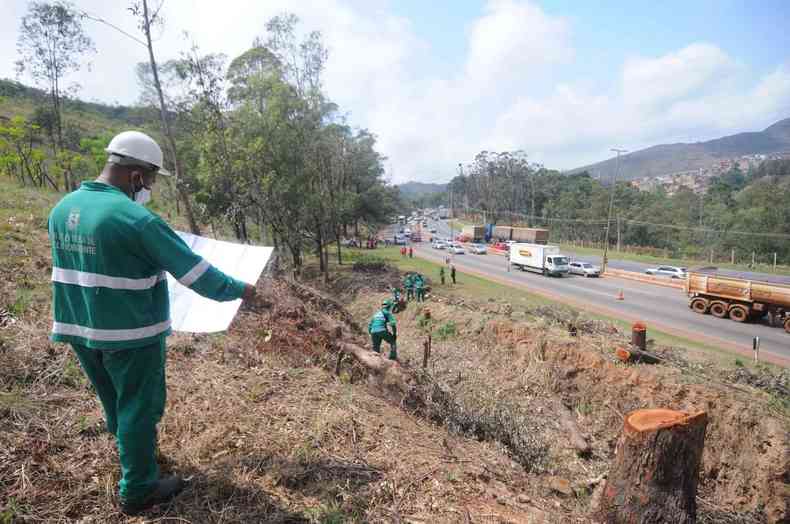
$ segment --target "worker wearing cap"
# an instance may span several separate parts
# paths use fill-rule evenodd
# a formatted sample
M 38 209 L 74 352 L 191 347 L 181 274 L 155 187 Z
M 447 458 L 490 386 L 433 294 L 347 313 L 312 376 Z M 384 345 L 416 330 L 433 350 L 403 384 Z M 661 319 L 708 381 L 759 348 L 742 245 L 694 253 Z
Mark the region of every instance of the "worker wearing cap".
M 79 189 L 63 197 L 50 213 L 48 228 L 52 250 L 53 316 L 52 340 L 71 344 L 103 407 L 107 430 L 116 437 L 121 467 L 119 490 L 122 512 L 133 514 L 170 499 L 183 488 L 183 481 L 178 475 L 160 479 L 156 456 L 157 438 L 156 427 L 165 409 L 165 339 L 171 332 L 168 290 L 165 271 L 194 291 L 219 302 L 254 297 L 256 288 L 222 273 L 192 251 L 182 239 L 158 216 L 142 205 L 148 202 L 158 173 L 164 175 L 162 150 L 154 140 L 141 132 L 127 131 L 115 136 L 106 149 L 110 157 L 96 181 L 83 182 Z
M 381 344 L 382 340 L 386 341 L 390 347 L 389 360 L 397 360 L 397 350 L 396 346 L 397 332 L 396 320 L 390 311 L 391 304 L 390 300 L 384 300 L 381 307 L 371 318 L 368 327 L 368 331 L 370 335 L 374 352 L 380 353 Z M 389 324 L 392 328 L 391 334 L 388 329 Z

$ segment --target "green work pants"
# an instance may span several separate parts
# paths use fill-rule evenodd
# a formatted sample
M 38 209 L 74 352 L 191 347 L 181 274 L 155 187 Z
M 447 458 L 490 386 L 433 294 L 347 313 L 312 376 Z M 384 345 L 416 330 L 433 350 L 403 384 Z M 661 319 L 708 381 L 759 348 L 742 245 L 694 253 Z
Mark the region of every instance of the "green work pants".
M 382 340 L 386 341 L 390 346 L 389 359 L 396 360 L 397 356 L 396 339 L 394 335 L 387 331 L 377 332 L 371 333 L 371 337 L 373 349 L 373 352 L 380 353 Z
M 417 302 L 424 302 L 425 292 L 424 288 L 415 288 L 416 298 Z
M 160 473 L 156 459 L 157 437 L 156 427 L 164 412 L 166 397 L 165 368 L 165 338 L 159 342 L 145 347 L 115 350 L 97 350 L 74 344 L 72 346 L 85 372 L 95 389 L 103 407 L 108 431 L 115 435 L 120 459 L 122 476 L 118 486 L 121 500 L 127 503 L 142 502 L 155 488 Z
M 414 298 L 414 292 L 413 288 L 406 288 L 406 300 L 409 300 Z

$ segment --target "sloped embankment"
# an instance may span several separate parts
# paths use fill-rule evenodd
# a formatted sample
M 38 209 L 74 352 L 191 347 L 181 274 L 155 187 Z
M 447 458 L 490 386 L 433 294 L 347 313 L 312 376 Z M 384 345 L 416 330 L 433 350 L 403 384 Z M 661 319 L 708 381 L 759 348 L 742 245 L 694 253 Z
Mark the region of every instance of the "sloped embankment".
M 429 371 L 436 383 L 466 411 L 511 420 L 521 420 L 529 429 L 533 450 L 544 450 L 523 462 L 529 479 L 523 490 L 532 498 L 542 497 L 578 517 L 588 515 L 595 498 L 594 490 L 608 470 L 625 414 L 637 408 L 663 407 L 684 410 L 705 410 L 709 417 L 698 499 L 700 522 L 786 522 L 790 515 L 790 421 L 787 417 L 787 372 L 777 373 L 766 369 L 758 372 L 772 394 L 746 386 L 738 375 L 685 362 L 682 350 L 652 346 L 652 350 L 667 360 L 661 365 L 626 365 L 612 359 L 615 348 L 628 343 L 624 336 L 603 322 L 574 320 L 579 329 L 576 337 L 568 334 L 567 315 L 560 311 L 513 311 L 511 305 L 442 298 L 441 291 L 424 305 L 430 309 L 430 319 L 413 304 L 399 316 L 399 350 L 407 362 L 421 363 L 426 335 L 431 332 L 433 345 Z M 480 424 L 454 427 L 462 434 L 506 444 L 510 438 L 504 422 L 495 433 L 480 432 Z M 563 419 L 570 410 L 581 435 L 593 448 L 588 456 L 579 456 Z M 383 295 L 359 295 L 350 308 L 361 319 L 372 310 Z

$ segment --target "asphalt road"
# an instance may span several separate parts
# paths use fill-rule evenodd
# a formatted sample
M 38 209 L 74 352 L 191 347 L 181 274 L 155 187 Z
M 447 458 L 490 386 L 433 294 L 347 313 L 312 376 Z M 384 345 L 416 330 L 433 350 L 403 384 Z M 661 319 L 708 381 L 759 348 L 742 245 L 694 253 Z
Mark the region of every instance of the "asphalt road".
M 614 253 L 609 253 L 609 266 L 614 269 L 618 269 L 633 272 L 644 273 L 646 269 L 656 267 L 656 265 L 633 261 L 612 259 L 612 257 L 617 255 Z M 591 263 L 600 267 L 602 264 L 602 257 L 597 255 L 581 254 L 576 253 L 572 250 L 564 249 L 563 253 L 570 256 L 574 260 L 578 260 Z M 451 237 L 451 232 L 449 227 L 445 221 L 429 221 L 429 228 L 436 228 L 438 236 L 445 237 Z M 453 233 L 456 235 L 460 232 L 456 229 Z
M 489 253 L 488 255 L 456 254 L 453 258 L 461 280 L 465 271 L 511 286 L 517 287 L 590 311 L 631 321 L 640 320 L 661 330 L 679 336 L 751 355 L 753 337 L 759 336 L 761 340 L 761 357 L 785 364 L 790 363 L 790 335 L 782 329 L 751 323 L 742 324 L 732 321 L 694 313 L 689 309 L 686 295 L 682 290 L 629 280 L 611 277 L 592 279 L 572 275 L 561 278 L 552 278 L 513 269 L 508 273 L 506 257 Z M 447 251 L 431 249 L 429 242 L 414 244 L 416 256 L 442 263 L 447 255 Z M 443 222 L 429 222 L 429 227 L 435 227 L 439 236 L 450 236 L 449 227 Z M 626 266 L 615 265 L 620 261 L 610 261 L 611 267 L 634 270 Z M 621 289 L 624 295 L 624 301 L 615 299 Z

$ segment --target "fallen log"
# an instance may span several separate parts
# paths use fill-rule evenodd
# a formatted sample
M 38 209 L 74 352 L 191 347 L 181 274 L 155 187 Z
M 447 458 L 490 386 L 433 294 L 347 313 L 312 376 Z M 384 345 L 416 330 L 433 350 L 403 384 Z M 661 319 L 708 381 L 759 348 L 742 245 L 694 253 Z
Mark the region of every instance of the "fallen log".
M 399 404 L 414 408 L 421 407 L 424 403 L 417 390 L 413 375 L 405 369 L 396 361 L 384 357 L 380 354 L 353 343 L 341 342 L 338 345 L 339 350 L 346 354 L 350 355 L 369 372 L 369 383 L 384 394 Z
M 647 524 L 670 522 L 682 524 L 696 523 L 696 496 L 699 471 L 708 419 L 705 412 L 691 413 L 666 409 L 644 409 L 632 412 L 625 419 L 623 432 L 617 446 L 615 460 L 608 475 L 594 519 L 599 522 L 622 524 L 637 522 Z
M 356 322 L 351 314 L 346 310 L 344 306 L 335 300 L 326 296 L 314 289 L 293 280 L 285 279 L 284 280 L 294 294 L 303 301 L 313 304 L 321 311 L 327 314 L 334 313 L 356 334 L 361 334 L 365 332 L 362 329 Z
M 638 362 L 650 364 L 656 364 L 660 362 L 658 358 L 646 352 L 634 347 L 627 349 L 620 347 L 615 350 L 615 355 L 618 360 L 625 363 L 633 363 Z
M 588 456 L 591 452 L 591 447 L 581 432 L 570 410 L 559 400 L 555 400 L 554 404 L 559 418 L 560 424 L 564 429 L 571 444 L 580 456 Z

